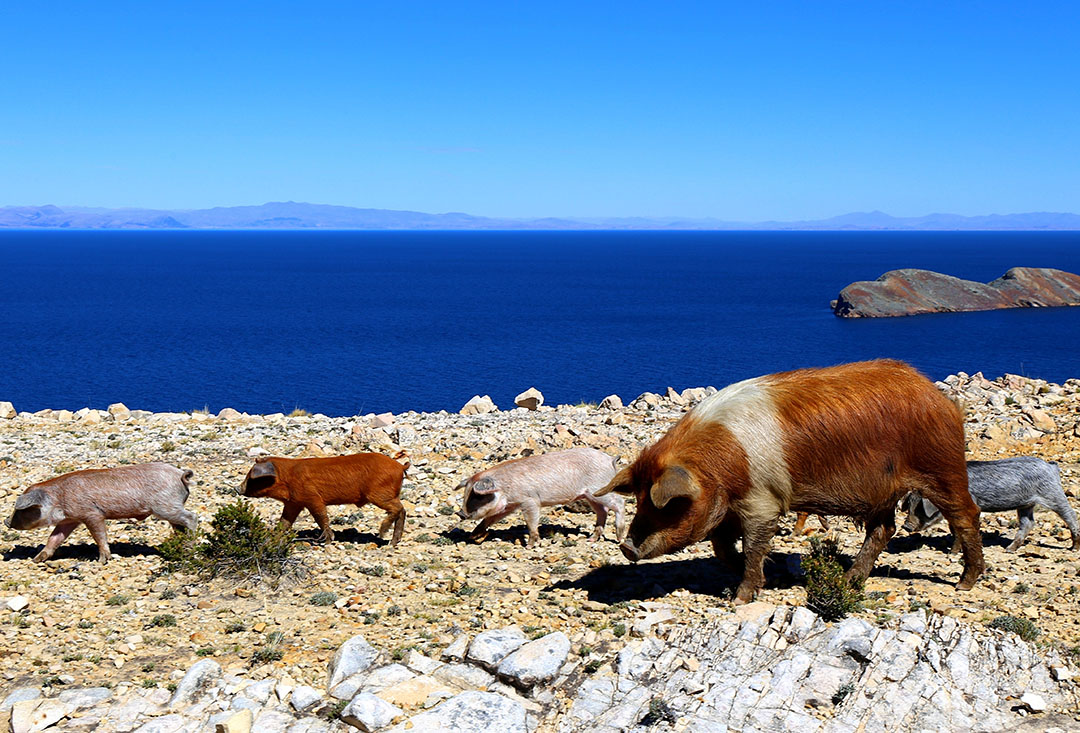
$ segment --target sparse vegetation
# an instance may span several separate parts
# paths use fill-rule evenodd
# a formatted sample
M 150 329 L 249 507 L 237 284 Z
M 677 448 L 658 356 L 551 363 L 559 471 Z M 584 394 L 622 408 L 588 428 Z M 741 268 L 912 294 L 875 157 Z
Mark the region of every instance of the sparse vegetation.
M 127 604 L 131 598 L 124 594 L 117 594 L 111 596 L 106 599 L 106 605 L 111 606 L 121 606 Z
M 1017 594 L 1024 594 L 1028 592 L 1030 588 L 1026 583 L 1022 582 L 1018 582 L 1012 589 L 1012 593 Z
M 850 682 L 842 684 L 833 695 L 830 701 L 835 705 L 840 705 L 855 689 L 854 684 Z
M 648 728 L 659 724 L 662 722 L 674 723 L 677 717 L 674 711 L 659 697 L 653 697 L 650 701 L 647 714 L 639 721 L 639 725 L 644 726 Z
M 150 620 L 149 625 L 153 627 L 173 627 L 177 626 L 177 620 L 174 614 L 160 614 L 155 616 Z
M 216 576 L 277 578 L 289 571 L 299 569 L 300 562 L 293 556 L 294 532 L 276 525 L 270 525 L 257 514 L 249 502 L 239 499 L 218 509 L 211 523 L 211 531 L 207 533 L 197 532 L 175 533 L 157 548 L 171 569 L 212 577 Z
M 374 565 L 376 566 L 371 566 L 359 568 L 359 572 L 374 577 L 383 577 L 386 573 L 387 568 L 383 565 Z
M 1026 641 L 1033 641 L 1041 634 L 1041 630 L 1031 620 L 1009 615 L 1005 615 L 994 618 L 988 625 L 993 628 L 1016 634 Z
M 324 606 L 332 606 L 338 599 L 337 594 L 332 592 L 324 591 L 313 594 L 309 600 L 310 605 L 326 607 Z
M 859 609 L 863 599 L 862 584 L 849 581 L 844 575 L 844 571 L 839 561 L 839 549 L 835 539 L 823 539 L 815 536 L 810 539 L 811 549 L 810 555 L 802 560 L 802 564 L 806 577 L 807 606 L 828 621 L 836 621 Z
M 288 417 L 310 417 L 311 413 L 305 409 L 298 406 L 294 406 L 293 410 L 288 414 Z

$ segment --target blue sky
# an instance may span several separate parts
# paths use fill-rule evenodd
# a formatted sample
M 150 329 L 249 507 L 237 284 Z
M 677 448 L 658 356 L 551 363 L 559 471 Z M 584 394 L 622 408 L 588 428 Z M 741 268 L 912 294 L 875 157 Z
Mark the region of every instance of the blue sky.
M 3 3 L 0 60 L 6 81 L 0 108 L 0 205 L 40 204 L 193 208 L 284 200 L 499 216 L 687 216 L 745 220 L 817 218 L 857 210 L 880 209 L 896 215 L 1080 210 L 1080 4 L 1061 2 L 663 2 L 213 3 L 191 2 Z

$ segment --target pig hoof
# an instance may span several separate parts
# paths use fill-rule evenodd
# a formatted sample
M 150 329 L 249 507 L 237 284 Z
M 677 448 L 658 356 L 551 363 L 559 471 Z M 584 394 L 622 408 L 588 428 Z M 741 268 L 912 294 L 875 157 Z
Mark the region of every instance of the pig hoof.
M 969 591 L 973 588 L 975 584 L 975 580 L 962 580 L 956 584 L 956 590 L 961 591 Z
M 32 562 L 39 563 L 47 560 L 49 556 L 44 552 L 40 552 L 32 558 Z
M 109 555 L 99 555 L 98 562 L 103 565 L 107 564 L 112 557 Z

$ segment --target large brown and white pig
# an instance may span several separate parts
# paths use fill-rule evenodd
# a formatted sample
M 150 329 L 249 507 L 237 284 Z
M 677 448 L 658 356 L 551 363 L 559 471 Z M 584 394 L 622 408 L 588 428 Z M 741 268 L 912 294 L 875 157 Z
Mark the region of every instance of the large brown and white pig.
M 334 538 L 327 511 L 327 505 L 355 504 L 358 508 L 370 503 L 386 511 L 387 515 L 379 529 L 380 538 L 393 525 L 392 545 L 397 545 L 401 538 L 407 513 L 400 499 L 400 491 L 409 463 L 402 464 L 386 455 L 375 453 L 360 453 L 345 456 L 293 459 L 273 456 L 259 457 L 244 479 L 241 490 L 244 496 L 256 498 L 272 498 L 284 503 L 281 524 L 291 526 L 303 510 L 307 509 L 322 530 L 320 539 L 328 543 Z
M 50 526 L 55 527 L 44 548 L 32 560 L 39 562 L 49 559 L 79 524 L 85 524 L 99 547 L 99 561 L 106 564 L 111 557 L 104 520 L 125 518 L 141 520 L 152 515 L 171 523 L 176 530 L 193 530 L 197 524 L 197 517 L 183 507 L 189 495 L 188 483 L 194 473 L 161 462 L 104 469 L 92 469 L 73 472 L 30 486 L 16 501 L 13 513 L 6 523 L 12 529 L 27 530 Z
M 732 384 L 699 404 L 598 493 L 614 491 L 637 496 L 637 511 L 621 551 L 632 561 L 656 557 L 709 538 L 719 558 L 737 564 L 734 542 L 743 537 L 744 570 L 735 603 L 749 602 L 764 583 L 762 567 L 781 515 L 788 511 L 852 517 L 866 524 L 866 538 L 847 576 L 865 580 L 879 554 L 894 533 L 897 501 L 914 490 L 938 505 L 963 549 L 964 571 L 956 588 L 969 590 L 984 569 L 978 509 L 968 492 L 963 420 L 957 407 L 916 370 L 899 361 L 882 360 L 767 375 Z
M 622 540 L 625 533 L 624 501 L 620 497 L 612 496 L 597 498 L 594 494 L 615 475 L 616 458 L 595 449 L 582 447 L 510 460 L 475 474 L 458 485 L 464 492 L 462 508 L 458 513 L 462 519 L 483 519 L 472 532 L 473 539 L 481 541 L 492 524 L 517 511 L 523 512 L 529 533 L 527 547 L 532 547 L 540 539 L 538 530 L 541 507 L 568 504 L 580 499 L 587 501 L 596 513 L 596 525 L 590 540 L 595 541 L 600 538 L 609 513 L 614 513 L 617 539 Z

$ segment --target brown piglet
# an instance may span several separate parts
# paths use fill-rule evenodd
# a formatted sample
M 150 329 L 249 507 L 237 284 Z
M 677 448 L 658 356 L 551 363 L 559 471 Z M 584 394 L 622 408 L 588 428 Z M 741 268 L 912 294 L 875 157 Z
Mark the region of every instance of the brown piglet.
M 330 542 L 334 536 L 326 510 L 327 505 L 354 504 L 358 507 L 371 503 L 386 511 L 388 515 L 380 527 L 379 535 L 383 536 L 392 523 L 394 528 L 391 544 L 396 546 L 402 535 L 406 514 L 400 499 L 401 486 L 409 463 L 402 464 L 386 455 L 374 453 L 360 453 L 346 456 L 297 459 L 269 456 L 258 458 L 243 481 L 241 491 L 245 497 L 275 499 L 284 503 L 281 522 L 290 527 L 304 509 L 308 510 L 322 530 L 321 541 Z

